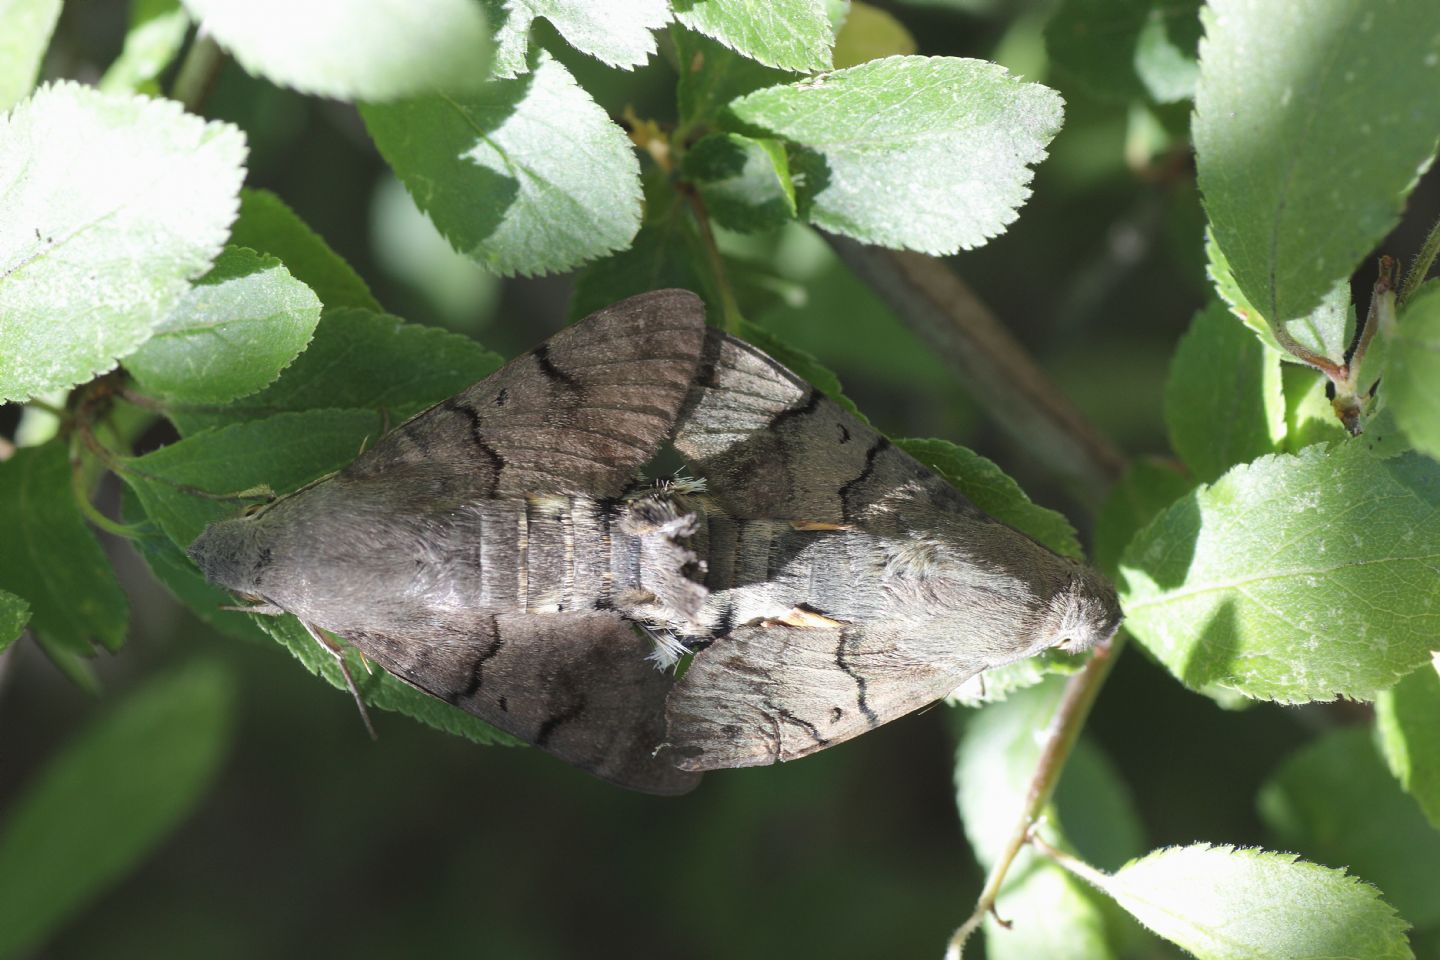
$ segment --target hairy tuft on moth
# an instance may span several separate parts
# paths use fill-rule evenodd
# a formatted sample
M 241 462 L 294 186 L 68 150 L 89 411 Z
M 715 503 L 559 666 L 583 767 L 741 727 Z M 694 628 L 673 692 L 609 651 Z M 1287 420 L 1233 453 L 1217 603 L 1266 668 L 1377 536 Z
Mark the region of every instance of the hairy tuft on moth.
M 402 680 L 604 779 L 638 790 L 669 795 L 692 789 L 701 770 L 784 761 L 807 755 L 927 705 L 986 670 L 1055 647 L 1078 653 L 1113 634 L 1122 618 L 1113 588 L 1091 568 L 1054 553 L 980 511 L 948 483 L 754 347 L 705 325 L 703 304 L 686 290 L 638 295 L 590 316 L 478 383 L 395 428 L 340 473 L 205 530 L 189 551 L 209 581 L 298 617 L 316 636 L 333 635 Z M 694 475 L 646 485 L 638 474 L 668 443 Z M 680 679 L 669 668 L 692 653 Z

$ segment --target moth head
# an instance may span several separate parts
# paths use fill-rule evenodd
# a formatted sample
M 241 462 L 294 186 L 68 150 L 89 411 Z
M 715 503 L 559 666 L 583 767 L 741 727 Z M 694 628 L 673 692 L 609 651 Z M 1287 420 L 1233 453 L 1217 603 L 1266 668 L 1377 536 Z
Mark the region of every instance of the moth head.
M 1123 616 L 1114 587 L 1102 576 L 1090 567 L 1077 563 L 1066 585 L 1050 602 L 1050 615 L 1052 646 L 1068 653 L 1081 653 L 1112 637 L 1122 622 Z
M 210 583 L 238 593 L 257 597 L 262 595 L 260 582 L 270 562 L 270 551 L 261 525 L 256 522 L 264 512 L 248 510 L 244 516 L 211 524 L 190 546 L 186 551 Z

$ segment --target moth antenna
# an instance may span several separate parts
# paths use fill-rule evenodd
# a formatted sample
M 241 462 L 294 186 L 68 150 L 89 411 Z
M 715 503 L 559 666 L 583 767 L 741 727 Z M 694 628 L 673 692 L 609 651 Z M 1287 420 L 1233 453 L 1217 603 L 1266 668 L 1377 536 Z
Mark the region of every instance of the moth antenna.
M 218 606 L 218 610 L 226 612 L 236 612 L 267 616 L 278 616 L 286 614 L 285 610 L 271 603 L 265 602 L 261 602 L 249 605 L 239 604 Z
M 368 734 L 373 742 L 379 739 L 372 723 L 365 704 L 349 670 L 342 649 L 329 641 L 310 623 L 301 618 L 300 623 L 315 642 L 325 651 L 335 658 L 346 685 L 354 700 Z

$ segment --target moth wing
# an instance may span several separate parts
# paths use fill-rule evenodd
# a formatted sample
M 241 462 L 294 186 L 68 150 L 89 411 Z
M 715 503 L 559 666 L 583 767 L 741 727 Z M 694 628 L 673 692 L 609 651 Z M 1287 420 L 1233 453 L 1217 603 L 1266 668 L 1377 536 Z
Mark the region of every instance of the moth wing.
M 709 492 L 734 516 L 843 524 L 859 521 L 876 508 L 899 499 L 923 498 L 942 509 L 981 514 L 945 480 L 890 443 L 889 439 L 753 346 L 713 328 L 708 331 L 695 386 L 675 431 L 674 446 L 709 483 Z
M 424 411 L 389 433 L 347 470 L 354 477 L 421 462 L 466 473 L 473 478 L 477 497 L 502 497 L 542 494 L 619 495 L 637 471 L 669 436 L 695 374 L 704 338 L 704 306 L 697 296 L 685 290 L 663 290 L 632 297 L 588 316 L 454 397 Z
M 851 738 L 933 702 L 991 665 L 977 655 L 972 661 L 950 657 L 947 662 L 923 661 L 905 653 L 908 645 L 893 628 L 846 625 L 840 627 L 792 628 L 757 625 L 740 627 L 696 655 L 689 668 L 668 697 L 664 756 L 670 755 L 678 768 L 693 771 L 763 765 L 802 757 Z
M 574 766 L 620 786 L 653 794 L 672 795 L 690 791 L 700 779 L 696 773 L 681 771 L 655 754 L 664 734 L 664 699 L 674 680 L 645 659 L 652 646 L 616 614 L 599 611 L 568 613 L 488 615 L 484 611 L 426 625 L 428 636 L 417 638 L 353 631 L 341 636 L 389 672 L 424 692 L 456 706 Z

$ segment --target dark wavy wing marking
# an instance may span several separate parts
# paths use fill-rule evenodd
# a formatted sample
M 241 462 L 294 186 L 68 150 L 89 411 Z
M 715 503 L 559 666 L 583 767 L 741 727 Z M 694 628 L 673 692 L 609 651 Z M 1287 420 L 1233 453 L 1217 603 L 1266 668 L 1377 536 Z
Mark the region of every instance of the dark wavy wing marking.
M 881 627 L 808 628 L 741 626 L 696 655 L 688 671 L 668 696 L 664 757 L 669 756 L 679 768 L 693 771 L 762 765 L 799 758 L 853 737 L 936 701 L 988 666 L 982 659 L 948 658 L 948 663 L 917 662 L 901 653 L 909 644 Z
M 352 475 L 376 473 L 419 460 L 473 474 L 479 496 L 500 497 L 550 493 L 618 496 L 636 470 L 654 455 L 671 431 L 696 371 L 705 330 L 703 304 L 694 294 L 680 290 L 664 290 L 633 297 L 591 315 L 456 396 L 421 413 L 387 435 L 348 469 Z
M 757 348 L 712 328 L 707 336 L 694 387 L 676 429 L 674 446 L 710 484 L 710 491 L 734 516 L 844 523 L 859 521 L 885 499 L 922 497 L 940 508 L 981 516 L 969 502 L 940 477 L 897 448 L 881 435 Z
M 583 770 L 624 787 L 655 794 L 678 794 L 693 789 L 699 778 L 653 755 L 662 738 L 664 699 L 674 680 L 645 659 L 651 646 L 615 613 L 595 612 L 492 616 L 483 612 L 452 615 L 448 623 L 436 618 L 424 625 L 425 636 L 403 637 L 355 631 L 342 636 L 389 672 L 426 693 L 453 704 Z

